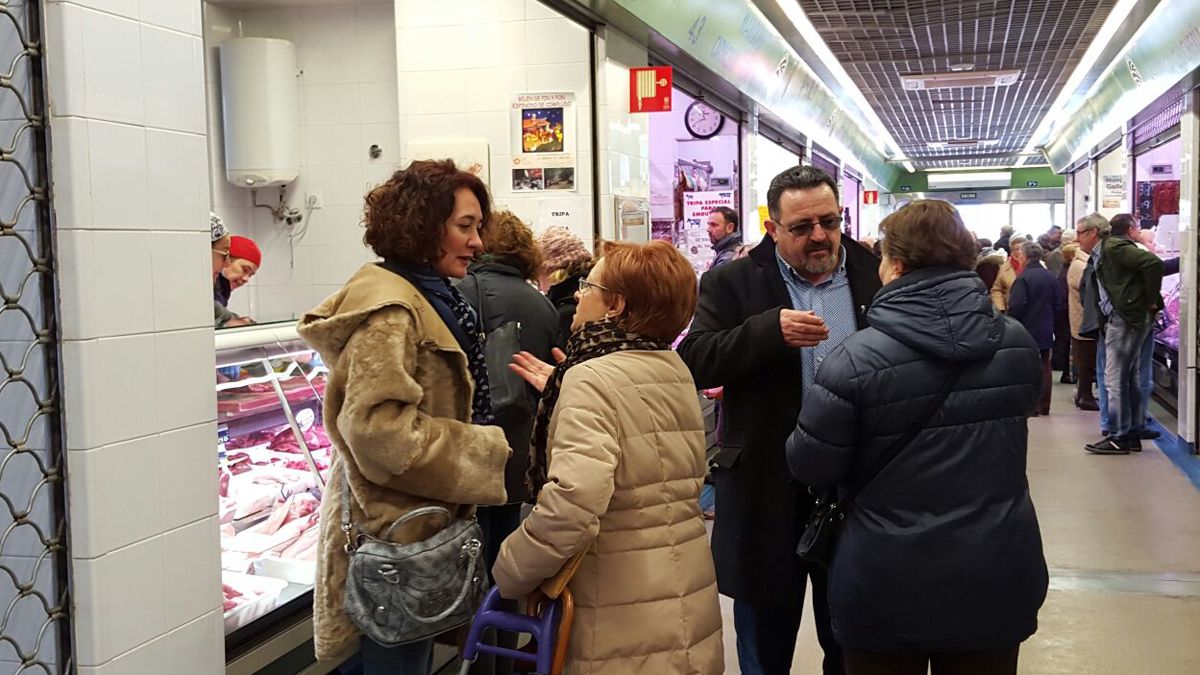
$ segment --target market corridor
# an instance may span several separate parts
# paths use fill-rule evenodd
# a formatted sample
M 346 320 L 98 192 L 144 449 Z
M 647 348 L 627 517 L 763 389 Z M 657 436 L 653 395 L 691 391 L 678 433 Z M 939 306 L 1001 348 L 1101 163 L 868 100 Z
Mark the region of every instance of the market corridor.
M 1174 439 L 1145 443 L 1143 453 L 1124 456 L 1096 456 L 1085 453 L 1082 445 L 1096 439 L 1096 413 L 1082 412 L 1071 405 L 1072 386 L 1055 383 L 1052 415 L 1030 420 L 1028 472 L 1051 575 L 1049 594 L 1039 616 L 1039 632 L 1021 647 L 1020 673 L 1030 675 L 1180 675 L 1200 672 L 1200 647 L 1195 638 L 1200 629 L 1200 515 L 1200 491 L 1164 450 Z M 809 607 L 803 623 L 793 673 L 820 673 L 820 655 Z M 738 673 L 731 600 L 723 598 L 727 673 Z M 1175 422 L 1156 405 L 1151 409 L 1168 429 L 1175 429 Z M 1200 472 L 1200 459 L 1186 454 L 1181 461 Z

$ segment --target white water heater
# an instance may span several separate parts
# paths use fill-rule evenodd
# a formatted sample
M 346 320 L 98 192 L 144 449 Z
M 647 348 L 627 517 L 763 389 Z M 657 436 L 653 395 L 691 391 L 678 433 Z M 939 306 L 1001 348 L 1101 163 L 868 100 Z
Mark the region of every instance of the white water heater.
M 234 38 L 222 42 L 219 47 L 225 155 L 227 180 L 238 187 L 255 188 L 287 185 L 299 175 L 299 88 L 295 45 L 287 40 L 264 38 Z

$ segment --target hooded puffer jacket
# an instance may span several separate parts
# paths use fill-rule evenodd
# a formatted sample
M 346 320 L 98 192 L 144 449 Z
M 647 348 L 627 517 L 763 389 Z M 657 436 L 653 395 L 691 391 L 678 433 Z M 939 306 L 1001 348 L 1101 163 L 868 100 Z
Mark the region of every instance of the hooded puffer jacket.
M 828 582 L 834 632 L 842 646 L 863 651 L 967 651 L 1011 648 L 1033 634 L 1049 582 L 1039 529 L 1026 478 L 1027 415 L 1037 405 L 1041 390 L 1041 363 L 1035 341 L 1019 323 L 994 311 L 987 290 L 973 272 L 925 268 L 908 274 L 882 288 L 868 312 L 870 328 L 856 333 L 831 352 L 817 373 L 786 451 L 795 478 L 818 489 L 838 486 L 843 497 L 866 482 L 891 446 L 917 419 L 960 365 L 965 368 L 942 407 L 918 435 L 853 499 L 839 536 Z

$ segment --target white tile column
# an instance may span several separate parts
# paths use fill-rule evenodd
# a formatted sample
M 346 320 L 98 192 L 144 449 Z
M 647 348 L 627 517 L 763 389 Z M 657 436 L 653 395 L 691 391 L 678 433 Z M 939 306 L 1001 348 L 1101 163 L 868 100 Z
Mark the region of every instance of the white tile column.
M 66 437 L 74 602 L 75 661 L 80 673 L 114 675 L 210 675 L 224 671 L 216 505 L 214 364 L 209 282 L 208 167 L 199 0 L 46 0 L 46 39 L 55 215 L 57 224 Z
M 598 154 L 599 224 L 599 236 L 607 240 L 618 239 L 615 217 L 615 196 L 637 197 L 650 200 L 649 115 L 629 113 L 629 68 L 647 65 L 648 57 L 646 48 L 612 27 L 603 27 L 596 35 L 596 81 L 598 120 L 597 150 Z

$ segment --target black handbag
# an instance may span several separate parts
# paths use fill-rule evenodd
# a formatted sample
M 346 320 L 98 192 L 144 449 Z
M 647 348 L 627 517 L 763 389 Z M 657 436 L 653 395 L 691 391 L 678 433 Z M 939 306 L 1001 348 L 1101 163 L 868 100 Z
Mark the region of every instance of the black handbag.
M 530 418 L 534 412 L 534 399 L 525 380 L 509 368 L 513 355 L 521 351 L 521 326 L 519 321 L 507 321 L 491 330 L 487 330 L 488 317 L 485 310 L 485 293 L 476 274 L 470 273 L 474 282 L 478 304 L 476 309 L 483 335 L 492 409 L 498 421 Z
M 849 492 L 841 499 L 837 498 L 836 488 L 820 494 L 810 490 L 816 496 L 816 502 L 799 540 L 796 552 L 802 561 L 827 569 L 832 561 L 837 533 L 854 497 L 869 485 L 927 425 L 942 406 L 965 370 L 966 364 L 958 364 L 941 389 L 918 419 L 917 423 L 891 445 L 873 470 L 856 490 Z

